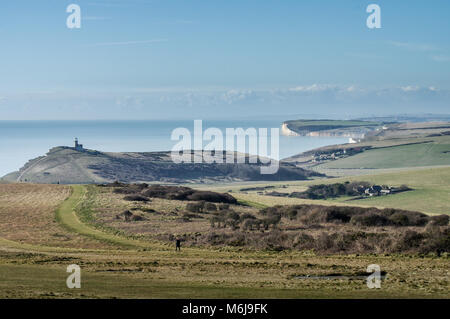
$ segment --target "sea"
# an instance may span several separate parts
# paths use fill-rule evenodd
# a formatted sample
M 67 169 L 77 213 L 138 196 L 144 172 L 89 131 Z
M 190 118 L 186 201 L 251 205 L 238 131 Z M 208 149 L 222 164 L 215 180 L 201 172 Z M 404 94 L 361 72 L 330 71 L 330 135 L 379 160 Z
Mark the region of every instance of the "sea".
M 143 120 L 139 121 L 119 120 L 110 121 L 102 120 L 89 120 L 87 121 L 0 121 L 0 177 L 19 169 L 29 160 L 46 154 L 49 149 L 58 146 L 72 146 L 76 137 L 85 148 L 108 152 L 136 152 L 169 151 L 179 140 L 171 140 L 172 131 L 177 128 L 187 128 L 190 132 L 194 132 L 194 120 Z M 349 140 L 347 138 L 327 137 L 282 136 L 280 129 L 279 148 L 279 158 L 281 159 L 295 155 L 305 151 L 324 146 L 345 143 Z M 203 120 L 202 125 L 203 131 L 209 128 L 219 128 L 225 137 L 225 128 L 267 128 L 270 133 L 270 128 L 281 128 L 281 122 L 275 119 L 249 120 Z M 204 145 L 210 142 L 205 140 Z

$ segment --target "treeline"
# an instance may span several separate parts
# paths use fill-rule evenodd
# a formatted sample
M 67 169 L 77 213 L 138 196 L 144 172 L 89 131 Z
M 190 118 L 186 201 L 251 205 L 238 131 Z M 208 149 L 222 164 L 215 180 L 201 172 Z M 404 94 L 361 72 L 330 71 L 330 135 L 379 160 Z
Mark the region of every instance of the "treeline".
M 365 190 L 369 188 L 375 186 L 367 182 L 346 182 L 344 183 L 323 184 L 313 185 L 309 186 L 307 190 L 303 192 L 293 192 L 289 194 L 287 193 L 272 192 L 265 194 L 270 196 L 289 197 L 307 199 L 311 199 L 315 200 L 324 199 L 335 198 L 343 196 L 360 196 L 365 194 Z M 411 189 L 404 185 L 394 189 L 386 185 L 383 185 L 378 188 L 386 190 L 391 190 L 391 193 L 397 192 L 395 193 L 406 191 Z
M 289 195 L 289 197 L 301 198 L 310 199 L 321 199 L 334 198 L 342 196 L 357 196 L 363 194 L 365 190 L 371 186 L 368 182 L 353 182 L 351 183 L 347 182 L 345 183 L 323 184 L 309 186 L 307 190 L 303 192 L 294 192 Z
M 232 196 L 226 193 L 220 193 L 208 191 L 202 191 L 193 189 L 188 187 L 155 185 L 149 185 L 144 183 L 140 184 L 124 184 L 116 182 L 114 183 L 101 185 L 104 187 L 114 187 L 114 193 L 121 194 L 127 194 L 124 198 L 125 200 L 136 201 L 148 201 L 152 198 L 160 198 L 172 200 L 200 201 L 219 203 L 237 204 L 237 200 Z
M 303 231 L 295 232 L 288 232 L 277 229 L 267 232 L 245 232 L 241 231 L 231 232 L 222 232 L 214 231 L 197 236 L 185 235 L 185 240 L 192 245 L 201 245 L 251 247 L 257 249 L 281 251 L 291 249 L 302 250 L 311 250 L 320 254 L 375 254 L 391 253 L 434 254 L 438 256 L 450 252 L 450 228 L 433 225 L 429 225 L 421 231 L 407 229 L 390 233 L 365 230 L 349 230 L 341 229 L 328 231 L 319 229 L 314 232 Z
M 433 253 L 440 255 L 445 252 L 450 252 L 450 231 L 448 215 L 430 216 L 417 212 L 394 209 L 386 209 L 351 207 L 344 207 L 313 205 L 296 205 L 294 206 L 278 206 L 270 207 L 260 210 L 256 216 L 249 214 L 241 214 L 228 210 L 213 213 L 211 219 L 214 230 L 205 234 L 198 234 L 192 237 L 188 234 L 186 240 L 193 245 L 215 245 L 253 247 L 259 249 L 281 250 L 288 249 L 311 250 L 322 253 Z M 233 231 L 219 231 L 225 228 Z M 304 225 L 302 227 L 286 225 Z
M 382 209 L 347 206 L 300 205 L 290 205 L 288 206 L 277 206 L 265 208 L 260 212 L 263 214 L 278 214 L 283 217 L 293 220 L 296 219 L 306 225 L 330 223 L 339 224 L 349 224 L 357 226 L 370 226 L 374 227 L 381 226 L 394 226 L 398 227 L 409 226 L 415 226 L 422 227 L 430 223 L 442 226 L 449 225 L 449 215 L 443 215 L 429 216 L 419 212 L 409 211 L 391 208 Z

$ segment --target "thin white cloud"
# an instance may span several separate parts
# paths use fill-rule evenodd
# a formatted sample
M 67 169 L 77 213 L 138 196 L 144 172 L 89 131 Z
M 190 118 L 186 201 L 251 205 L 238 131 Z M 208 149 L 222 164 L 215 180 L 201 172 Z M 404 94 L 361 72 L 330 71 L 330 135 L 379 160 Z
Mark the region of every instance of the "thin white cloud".
M 294 92 L 319 92 L 326 91 L 331 89 L 335 89 L 337 87 L 334 85 L 314 84 L 307 86 L 298 86 L 291 88 L 288 89 L 289 91 Z
M 436 46 L 428 44 L 420 43 L 401 42 L 395 41 L 390 41 L 389 43 L 394 46 L 397 47 L 409 50 L 416 51 L 435 51 L 439 49 Z
M 417 91 L 419 90 L 419 87 L 417 86 L 404 86 L 406 87 L 401 87 L 402 91 L 406 92 Z
M 151 116 L 169 117 L 178 114 L 182 117 L 197 116 L 239 115 L 254 116 L 255 110 L 273 114 L 279 110 L 293 114 L 301 110 L 314 110 L 319 114 L 330 114 L 336 112 L 351 114 L 367 114 L 368 110 L 376 112 L 389 112 L 394 109 L 398 112 L 414 112 L 421 111 L 425 108 L 431 112 L 447 112 L 450 95 L 450 88 L 438 88 L 430 84 L 426 86 L 416 86 L 416 84 L 407 84 L 403 86 L 373 87 L 362 87 L 358 85 L 323 85 L 315 84 L 291 87 L 297 89 L 293 91 L 287 87 L 279 88 L 232 88 L 214 89 L 198 87 L 197 88 L 163 87 L 132 89 L 122 88 L 120 92 L 114 89 L 104 91 L 90 90 L 56 92 L 52 94 L 0 94 L 7 99 L 0 98 L 0 116 L 11 119 L 23 117 L 24 112 L 30 118 L 65 118 L 74 112 L 93 118 L 126 118 L 137 114 L 143 118 Z M 182 112 L 187 106 L 191 109 Z M 31 111 L 36 113 L 27 114 Z
M 92 46 L 113 46 L 128 45 L 147 44 L 155 43 L 166 42 L 169 40 L 165 39 L 154 39 L 152 40 L 132 41 L 112 42 L 104 42 L 92 44 Z
M 84 15 L 83 20 L 93 21 L 102 20 L 108 20 L 113 19 L 109 17 L 95 16 L 85 16 Z
M 450 56 L 446 55 L 432 55 L 431 58 L 433 61 L 440 62 L 449 62 L 450 60 Z
M 391 41 L 390 44 L 395 46 L 399 48 L 401 48 L 412 51 L 425 52 L 430 52 L 430 53 L 434 51 L 436 53 L 429 56 L 430 59 L 436 62 L 449 62 L 450 60 L 450 56 L 445 54 L 440 54 L 439 50 L 440 51 L 442 52 L 442 50 L 435 46 L 434 45 L 426 44 L 402 42 Z

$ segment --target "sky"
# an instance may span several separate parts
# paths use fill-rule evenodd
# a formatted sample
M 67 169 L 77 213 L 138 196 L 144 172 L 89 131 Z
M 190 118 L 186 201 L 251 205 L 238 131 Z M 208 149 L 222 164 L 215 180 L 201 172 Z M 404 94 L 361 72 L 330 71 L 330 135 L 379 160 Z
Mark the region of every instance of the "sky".
M 310 114 L 321 117 L 341 117 L 378 116 L 402 113 L 450 113 L 450 2 L 446 0 L 347 1 L 325 0 L 122 0 L 1 0 L 0 8 L 0 120 L 73 119 L 188 119 L 269 117 L 296 114 Z M 381 28 L 369 29 L 366 24 L 367 17 L 366 6 L 376 3 L 381 9 Z M 65 23 L 69 14 L 65 10 L 72 3 L 81 7 L 81 29 L 69 29 Z

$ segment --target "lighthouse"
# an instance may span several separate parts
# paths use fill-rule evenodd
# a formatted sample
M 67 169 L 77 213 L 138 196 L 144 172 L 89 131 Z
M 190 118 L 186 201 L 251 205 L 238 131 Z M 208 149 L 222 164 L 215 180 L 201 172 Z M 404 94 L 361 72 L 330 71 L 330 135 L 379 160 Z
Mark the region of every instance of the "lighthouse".
M 75 145 L 74 143 L 75 150 L 80 151 L 84 150 L 83 149 L 83 145 L 81 144 L 79 144 L 78 139 L 79 138 L 75 138 L 75 143 L 74 141 Z

